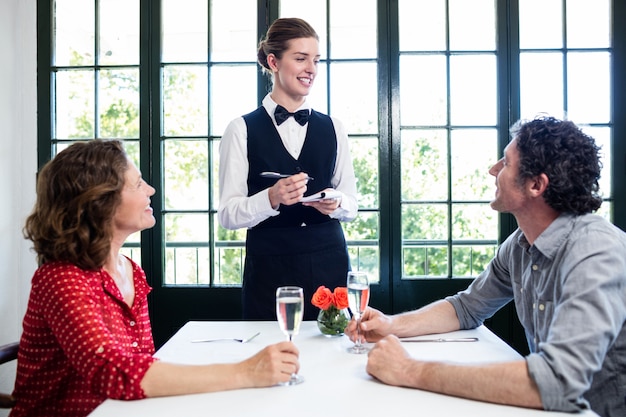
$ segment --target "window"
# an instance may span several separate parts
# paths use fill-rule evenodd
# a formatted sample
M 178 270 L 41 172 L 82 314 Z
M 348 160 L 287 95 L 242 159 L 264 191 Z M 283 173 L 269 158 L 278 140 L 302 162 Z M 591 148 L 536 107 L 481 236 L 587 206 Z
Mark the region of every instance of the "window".
M 347 129 L 358 184 L 360 211 L 356 220 L 344 226 L 353 268 L 367 270 L 379 283 L 372 289 L 372 304 L 388 312 L 405 310 L 465 287 L 486 265 L 498 245 L 515 227 L 512 217 L 495 213 L 488 205 L 493 195 L 493 179 L 487 172 L 509 141 L 508 127 L 517 120 L 545 112 L 581 123 L 603 146 L 604 166 L 601 187 L 607 202 L 600 212 L 611 219 L 626 218 L 622 176 L 614 176 L 614 160 L 624 160 L 624 125 L 613 119 L 624 96 L 612 74 L 624 72 L 624 59 L 614 59 L 625 39 L 624 30 L 610 25 L 626 12 L 613 1 L 553 0 L 430 0 L 314 0 L 304 3 L 299 0 L 38 0 L 39 161 L 41 165 L 72 141 L 96 138 L 124 139 L 128 152 L 157 191 L 152 200 L 158 226 L 130 238 L 124 250 L 144 267 L 154 289 L 151 300 L 157 345 L 188 319 L 239 318 L 239 297 L 245 247 L 245 230 L 227 231 L 217 224 L 219 139 L 229 121 L 256 108 L 271 86 L 256 64 L 256 45 L 271 21 L 282 16 L 299 16 L 310 22 L 319 34 L 322 59 L 311 99 L 314 108 L 342 119 Z
M 522 117 L 529 118 L 541 113 L 548 113 L 560 118 L 568 118 L 580 124 L 587 133 L 594 137 L 602 147 L 603 167 L 600 187 L 606 201 L 598 212 L 610 219 L 613 198 L 612 181 L 612 158 L 611 135 L 612 131 L 611 108 L 611 36 L 609 23 L 611 5 L 609 0 L 604 0 L 591 3 L 579 0 L 552 0 L 548 1 L 532 0 L 520 2 L 520 34 L 519 38 L 520 54 L 520 110 Z M 540 14 L 534 12 L 540 8 L 545 12 Z M 537 27 L 547 28 L 539 33 Z
M 429 278 L 472 277 L 481 272 L 494 254 L 498 236 L 498 216 L 488 205 L 493 193 L 493 187 L 487 171 L 498 157 L 498 119 L 496 5 L 493 0 L 467 1 L 459 0 L 419 2 L 399 0 L 399 72 L 401 165 L 402 279 Z

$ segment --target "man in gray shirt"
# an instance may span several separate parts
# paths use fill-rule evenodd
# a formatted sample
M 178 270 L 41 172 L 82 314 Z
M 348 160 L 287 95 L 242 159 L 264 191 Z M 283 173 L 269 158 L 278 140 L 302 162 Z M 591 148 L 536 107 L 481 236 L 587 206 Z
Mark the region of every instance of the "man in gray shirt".
M 377 342 L 369 354 L 367 372 L 386 384 L 411 387 L 478 400 L 547 410 L 574 411 L 589 408 L 604 417 L 626 415 L 626 234 L 603 218 L 592 213 L 600 207 L 598 180 L 600 174 L 599 149 L 593 140 L 571 122 L 546 117 L 516 124 L 511 130 L 513 139 L 505 149 L 505 155 L 489 171 L 496 179 L 496 193 L 491 205 L 494 210 L 514 214 L 519 227 L 501 246 L 485 271 L 476 278 L 467 290 L 414 311 L 388 316 L 373 308 L 367 310 L 362 319 L 361 334 L 368 341 Z M 411 358 L 397 338 L 475 328 L 510 301 L 514 300 L 517 312 L 527 337 L 531 354 L 517 361 L 485 365 L 460 365 L 421 361 Z M 346 331 L 352 340 L 356 337 L 356 325 L 353 320 Z

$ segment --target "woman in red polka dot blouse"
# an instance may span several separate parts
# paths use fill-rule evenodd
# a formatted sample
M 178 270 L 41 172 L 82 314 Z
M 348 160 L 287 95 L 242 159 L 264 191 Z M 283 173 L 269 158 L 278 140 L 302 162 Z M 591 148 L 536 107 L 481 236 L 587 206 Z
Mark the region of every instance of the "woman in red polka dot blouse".
M 128 157 L 119 141 L 95 140 L 73 144 L 61 152 L 40 171 L 37 186 L 37 200 L 24 228 L 25 237 L 32 240 L 40 266 L 34 276 L 20 344 L 16 382 L 14 393 L 17 403 L 9 416 L 85 416 L 107 398 L 128 400 L 152 397 L 274 385 L 287 380 L 299 367 L 297 347 L 287 341 L 268 346 L 255 355 L 239 363 L 198 366 L 185 366 L 161 362 L 153 357 L 154 347 L 148 314 L 147 295 L 150 291 L 143 270 L 130 259 L 120 254 L 120 249 L 129 234 L 154 226 L 155 222 L 149 200 L 156 190 L 143 180 L 138 169 Z

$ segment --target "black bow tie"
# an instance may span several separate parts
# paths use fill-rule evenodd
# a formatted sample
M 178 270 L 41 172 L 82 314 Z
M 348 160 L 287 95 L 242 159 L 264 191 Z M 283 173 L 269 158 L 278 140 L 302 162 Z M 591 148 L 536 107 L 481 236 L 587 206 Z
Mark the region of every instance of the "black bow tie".
M 292 115 L 298 124 L 299 123 L 302 127 L 306 124 L 309 118 L 310 113 L 308 109 L 299 110 L 294 113 L 289 112 L 287 109 L 280 105 L 278 105 L 275 110 L 274 115 L 277 125 L 280 125 Z

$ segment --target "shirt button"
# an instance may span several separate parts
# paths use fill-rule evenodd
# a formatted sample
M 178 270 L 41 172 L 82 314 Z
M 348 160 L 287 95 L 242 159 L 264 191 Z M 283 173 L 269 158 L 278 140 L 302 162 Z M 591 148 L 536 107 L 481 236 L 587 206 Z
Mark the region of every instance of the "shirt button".
M 532 308 L 535 309 L 536 309 L 536 305 L 537 304 L 533 303 Z
M 129 324 L 131 327 L 134 326 L 135 326 L 136 322 L 131 320 Z
M 532 267 L 533 271 L 537 271 L 538 270 L 538 266 L 536 264 L 532 265 Z
M 132 343 L 133 348 L 134 347 L 137 347 L 138 345 L 138 341 L 137 343 L 136 341 Z
M 543 311 L 545 308 L 544 304 L 540 304 L 539 306 L 539 310 Z

